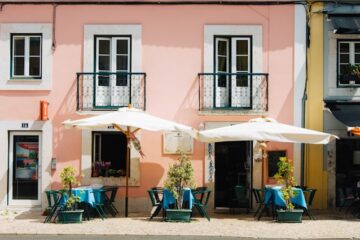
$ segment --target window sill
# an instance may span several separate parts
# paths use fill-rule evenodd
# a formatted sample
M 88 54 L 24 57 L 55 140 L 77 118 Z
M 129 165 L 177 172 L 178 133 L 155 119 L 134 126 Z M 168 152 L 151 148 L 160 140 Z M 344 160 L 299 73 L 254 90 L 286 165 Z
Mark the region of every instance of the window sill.
M 8 82 L 36 82 L 36 83 L 44 81 L 40 78 L 11 78 L 13 79 L 9 79 Z
M 232 115 L 252 115 L 257 116 L 261 115 L 266 116 L 268 115 L 268 111 L 251 110 L 241 109 L 235 110 L 222 109 L 224 110 L 219 109 L 213 110 L 215 109 L 210 109 L 208 110 L 202 110 L 198 111 L 198 114 L 202 116 L 206 116 L 211 115 L 215 116 L 218 115 L 222 116 L 225 115 L 229 116 Z

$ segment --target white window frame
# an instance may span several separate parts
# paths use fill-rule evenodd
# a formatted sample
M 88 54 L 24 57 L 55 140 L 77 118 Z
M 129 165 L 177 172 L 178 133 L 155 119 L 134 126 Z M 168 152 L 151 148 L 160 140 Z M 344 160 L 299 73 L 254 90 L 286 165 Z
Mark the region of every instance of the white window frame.
M 52 69 L 53 59 L 52 40 L 52 24 L 48 23 L 0 23 L 0 57 L 1 61 L 0 68 L 0 90 L 30 90 L 28 91 L 37 90 L 52 90 Z M 11 79 L 11 56 L 10 47 L 12 42 L 11 36 L 12 34 L 25 35 L 24 33 L 29 34 L 42 34 L 41 59 L 41 77 L 32 79 L 16 78 Z
M 340 79 L 339 79 L 341 75 L 340 70 L 340 66 L 343 65 L 352 64 L 350 65 L 360 64 L 360 62 L 358 63 L 355 62 L 355 54 L 360 54 L 360 52 L 355 53 L 355 43 L 360 44 L 360 40 L 339 40 L 337 46 L 337 73 L 338 85 L 341 86 L 347 86 L 356 85 L 353 83 L 340 83 Z M 340 51 L 340 45 L 343 43 L 348 43 L 349 45 L 349 63 L 342 63 L 340 57 L 342 53 Z
M 26 35 L 27 34 L 21 35 L 16 34 L 11 36 L 13 38 L 11 39 L 12 43 L 11 62 L 12 66 L 11 79 L 22 78 L 41 78 L 42 74 L 42 34 Z M 30 57 L 32 57 L 32 55 L 30 55 L 30 38 L 33 37 L 39 37 L 40 39 L 40 55 L 33 55 L 36 57 L 40 57 L 39 68 L 39 75 L 30 75 L 29 71 L 30 69 Z M 24 53 L 24 75 L 15 75 L 15 67 L 14 69 L 15 63 L 15 57 L 17 57 L 15 54 L 15 39 L 18 38 L 24 38 L 25 40 Z

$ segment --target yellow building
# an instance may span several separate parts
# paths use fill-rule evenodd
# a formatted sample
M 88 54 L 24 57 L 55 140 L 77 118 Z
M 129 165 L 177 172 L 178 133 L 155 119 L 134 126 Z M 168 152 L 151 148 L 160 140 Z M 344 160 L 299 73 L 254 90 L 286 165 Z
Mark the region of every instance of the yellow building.
M 342 205 L 345 193 L 350 191 L 360 183 L 360 139 L 348 133 L 347 128 L 360 125 L 360 74 L 356 74 L 360 69 L 360 5 L 354 1 L 354 5 L 328 4 L 316 3 L 308 5 L 308 18 L 309 36 L 307 58 L 307 97 L 305 115 L 305 127 L 316 130 L 324 131 L 339 136 L 338 140 L 329 144 L 325 147 L 316 145 L 306 146 L 304 162 L 304 184 L 318 190 L 314 201 L 314 207 L 319 209 L 330 208 Z

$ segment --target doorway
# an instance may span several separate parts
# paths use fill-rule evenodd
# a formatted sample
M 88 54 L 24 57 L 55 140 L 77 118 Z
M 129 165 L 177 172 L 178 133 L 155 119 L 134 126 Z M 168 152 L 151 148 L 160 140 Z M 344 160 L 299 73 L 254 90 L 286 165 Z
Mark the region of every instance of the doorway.
M 10 132 L 9 141 L 9 170 L 8 175 L 9 179 L 8 192 L 8 205 L 34 206 L 41 204 L 40 178 L 41 160 L 41 133 L 37 132 Z
M 249 201 L 251 201 L 252 177 L 252 142 L 248 141 L 239 141 L 237 142 L 225 142 L 215 143 L 215 208 L 229 208 L 232 200 L 235 196 L 234 191 L 236 185 L 240 185 L 248 189 L 247 193 Z M 242 208 L 246 206 L 238 206 Z
M 345 196 L 343 195 L 352 193 L 353 189 L 357 187 L 357 186 L 360 181 L 360 139 L 345 139 L 343 138 L 336 141 L 336 206 L 342 206 Z

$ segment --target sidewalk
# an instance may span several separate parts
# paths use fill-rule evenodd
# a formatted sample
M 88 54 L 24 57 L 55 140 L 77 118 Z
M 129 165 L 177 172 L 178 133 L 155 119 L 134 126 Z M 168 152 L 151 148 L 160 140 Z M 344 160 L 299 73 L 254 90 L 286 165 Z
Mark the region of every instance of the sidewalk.
M 304 219 L 302 223 L 295 224 L 279 223 L 274 222 L 271 218 L 264 218 L 259 221 L 255 221 L 251 214 L 212 214 L 210 222 L 202 218 L 196 218 L 190 223 L 174 223 L 162 222 L 159 218 L 152 221 L 148 221 L 148 217 L 143 214 L 130 214 L 130 218 L 125 218 L 121 216 L 116 218 L 108 218 L 103 221 L 100 219 L 94 219 L 78 224 L 57 224 L 51 223 L 47 224 L 43 224 L 44 216 L 40 216 L 40 212 L 24 212 L 20 213 L 12 212 L 1 212 L 0 217 L 0 233 L 5 234 L 88 234 L 111 235 L 182 235 L 205 236 L 226 236 L 260 238 L 270 238 L 274 239 L 281 238 L 295 239 L 304 238 L 312 239 L 316 238 L 351 239 L 356 238 L 360 239 L 360 220 L 340 212 L 325 212 L 314 212 L 318 220 L 308 220 L 307 215 Z

